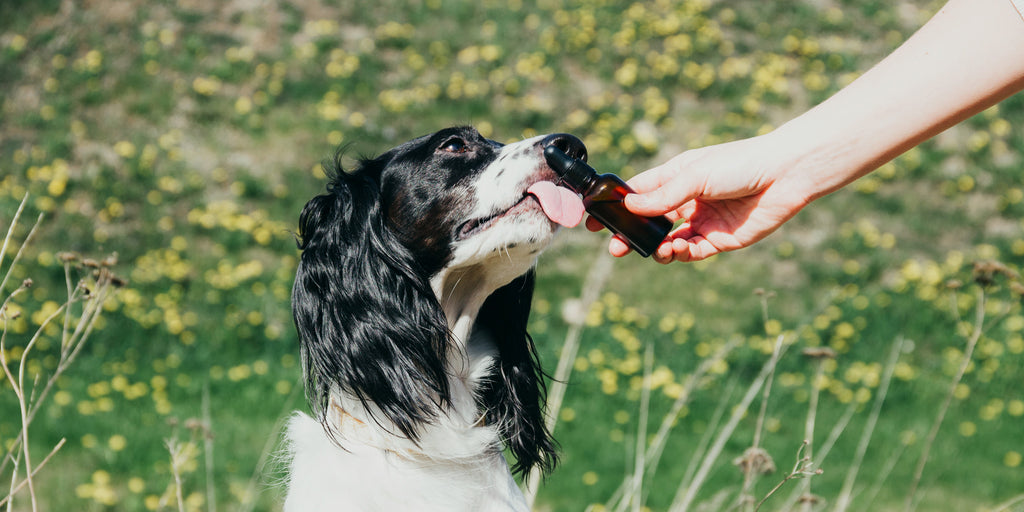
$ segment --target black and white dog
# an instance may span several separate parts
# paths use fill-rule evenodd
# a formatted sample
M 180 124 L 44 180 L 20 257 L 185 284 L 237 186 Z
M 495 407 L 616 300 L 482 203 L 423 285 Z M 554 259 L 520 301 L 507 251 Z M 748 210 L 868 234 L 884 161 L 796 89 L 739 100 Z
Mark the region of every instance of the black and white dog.
M 560 224 L 573 226 L 583 215 L 578 196 L 552 183 L 558 178 L 544 161 L 543 148 L 554 144 L 573 157 L 586 158 L 585 146 L 570 134 L 542 136 L 503 146 L 464 126 L 413 139 L 345 173 L 336 158 L 327 193 L 313 198 L 301 212 L 299 232 L 301 255 L 293 292 L 293 315 L 299 333 L 308 398 L 316 419 L 298 412 L 289 423 L 290 473 L 286 512 L 407 510 L 428 511 L 526 511 L 526 504 L 501 453 L 504 445 L 515 459 L 512 470 L 525 475 L 534 465 L 548 470 L 555 464 L 555 449 L 543 421 L 544 385 L 531 338 L 526 330 L 534 283 L 534 264 Z

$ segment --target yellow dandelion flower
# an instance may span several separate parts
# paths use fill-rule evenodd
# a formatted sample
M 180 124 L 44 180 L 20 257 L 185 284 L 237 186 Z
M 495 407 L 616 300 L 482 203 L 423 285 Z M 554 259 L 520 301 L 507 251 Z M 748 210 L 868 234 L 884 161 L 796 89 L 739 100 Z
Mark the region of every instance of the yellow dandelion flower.
M 570 408 L 562 408 L 559 414 L 560 420 L 566 422 L 572 422 L 576 417 L 576 413 L 574 409 Z
M 244 364 L 235 366 L 229 369 L 227 373 L 229 380 L 236 382 L 249 378 L 252 374 L 252 370 L 250 366 Z
M 65 406 L 69 405 L 72 401 L 72 395 L 68 391 L 62 390 L 54 394 L 54 402 L 61 406 Z
M 252 111 L 253 105 L 252 101 L 249 97 L 245 96 L 241 96 L 235 101 L 234 108 L 237 114 L 242 115 L 247 115 Z
M 344 137 L 341 131 L 337 130 L 333 130 L 328 133 L 328 138 L 327 136 L 328 143 L 334 146 L 340 145 L 343 141 Z
M 75 487 L 75 493 L 78 498 L 85 499 L 92 499 L 94 495 L 95 491 L 95 486 L 91 484 L 81 484 Z
M 619 424 L 626 424 L 630 422 L 630 415 L 628 411 L 622 410 L 617 410 L 614 415 L 614 421 Z
M 588 370 L 590 366 L 589 362 L 586 358 L 581 356 L 576 358 L 574 362 L 574 369 L 577 371 L 583 372 Z
M 192 85 L 194 91 L 203 96 L 211 96 L 215 94 L 220 90 L 222 85 L 220 80 L 215 77 L 201 77 L 203 76 L 194 78 Z
M 1014 399 L 1009 401 L 1007 405 L 1007 413 L 1014 417 L 1018 417 L 1024 415 L 1024 401 L 1018 399 Z
M 972 176 L 968 175 L 961 175 L 957 180 L 957 189 L 961 192 L 969 192 L 975 188 L 975 180 Z
M 128 480 L 128 489 L 133 493 L 137 494 L 141 494 L 145 489 L 145 481 L 141 478 L 137 477 L 133 477 Z
M 609 431 L 609 440 L 618 443 L 623 441 L 625 436 L 623 431 L 619 429 L 613 429 Z
M 27 39 L 23 36 L 19 34 L 15 34 L 9 41 L 8 48 L 15 53 L 19 53 L 23 51 L 27 44 Z
M 915 444 L 917 440 L 917 436 L 916 432 L 910 430 L 906 430 L 900 433 L 900 437 L 901 443 L 907 446 Z
M 1011 468 L 1015 468 L 1021 465 L 1022 460 L 1022 456 L 1019 452 L 1015 451 L 1008 451 L 1005 455 L 1003 461 L 1004 465 Z
M 112 451 L 117 452 L 122 451 L 127 445 L 127 441 L 125 436 L 118 434 L 111 436 L 108 440 L 108 446 Z

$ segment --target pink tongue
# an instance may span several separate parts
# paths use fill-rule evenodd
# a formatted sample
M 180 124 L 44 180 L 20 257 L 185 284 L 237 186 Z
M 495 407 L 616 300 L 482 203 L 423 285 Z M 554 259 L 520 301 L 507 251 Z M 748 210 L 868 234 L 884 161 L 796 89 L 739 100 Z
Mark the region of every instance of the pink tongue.
M 584 207 L 581 199 L 573 192 L 566 188 L 558 186 L 549 181 L 539 181 L 530 186 L 527 192 L 537 198 L 544 212 L 550 220 L 566 227 L 574 227 L 582 220 L 584 213 Z

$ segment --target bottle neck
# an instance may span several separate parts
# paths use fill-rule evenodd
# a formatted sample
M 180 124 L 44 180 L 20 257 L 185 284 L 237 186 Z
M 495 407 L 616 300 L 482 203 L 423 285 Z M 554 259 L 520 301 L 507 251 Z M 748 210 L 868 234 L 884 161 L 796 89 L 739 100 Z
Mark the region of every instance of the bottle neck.
M 561 182 L 569 188 L 580 194 L 585 194 L 590 187 L 597 181 L 597 174 L 595 170 L 577 159 L 561 176 Z

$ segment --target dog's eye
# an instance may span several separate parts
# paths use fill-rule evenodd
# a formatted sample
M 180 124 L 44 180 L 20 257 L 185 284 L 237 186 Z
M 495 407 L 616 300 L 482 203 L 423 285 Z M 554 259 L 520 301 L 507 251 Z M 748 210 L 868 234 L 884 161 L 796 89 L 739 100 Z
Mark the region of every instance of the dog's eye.
M 440 146 L 440 150 L 442 151 L 454 153 L 463 153 L 469 150 L 465 142 L 461 139 L 457 137 L 452 137 L 446 141 Z

